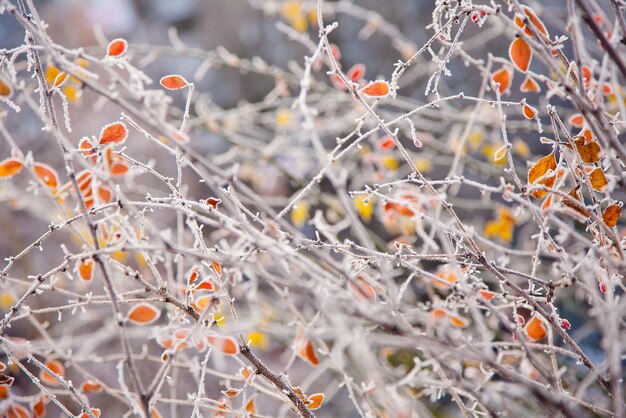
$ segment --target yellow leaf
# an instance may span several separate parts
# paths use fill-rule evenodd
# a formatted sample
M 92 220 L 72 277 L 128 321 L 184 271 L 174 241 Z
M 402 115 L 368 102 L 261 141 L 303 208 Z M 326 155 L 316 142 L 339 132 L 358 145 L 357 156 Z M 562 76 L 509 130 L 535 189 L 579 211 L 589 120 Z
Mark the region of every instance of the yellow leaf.
M 253 331 L 247 335 L 246 339 L 252 347 L 257 347 L 262 350 L 266 350 L 269 346 L 267 336 L 263 333 L 259 331 Z
M 309 206 L 307 202 L 301 201 L 295 205 L 292 209 L 291 214 L 291 220 L 294 225 L 298 228 L 302 228 L 310 217 L 309 212 Z
M 384 167 L 388 169 L 388 170 L 395 171 L 397 170 L 399 166 L 399 162 L 398 161 L 394 156 L 390 155 L 386 155 L 381 158 L 381 163 Z
M 542 177 L 551 170 L 555 170 L 557 166 L 554 152 L 553 152 L 547 156 L 543 157 L 534 164 L 531 168 L 528 173 L 528 182 L 531 184 L 535 183 L 538 179 Z
M 359 215 L 365 222 L 369 222 L 373 216 L 374 206 L 373 197 L 366 201 L 366 195 L 358 195 L 353 198 L 354 205 Z

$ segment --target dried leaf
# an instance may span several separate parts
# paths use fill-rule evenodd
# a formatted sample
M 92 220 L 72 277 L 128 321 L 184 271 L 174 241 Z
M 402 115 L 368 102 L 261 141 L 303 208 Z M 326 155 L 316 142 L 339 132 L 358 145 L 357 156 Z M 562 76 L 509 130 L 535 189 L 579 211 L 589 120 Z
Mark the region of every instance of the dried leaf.
M 600 167 L 596 167 L 589 175 L 591 185 L 594 190 L 601 192 L 605 191 L 609 183 L 603 171 Z
M 528 183 L 533 184 L 539 179 L 549 172 L 555 170 L 557 166 L 555 154 L 553 151 L 552 153 L 544 157 L 543 157 L 534 164 L 533 164 L 528 173 Z
M 588 164 L 598 162 L 601 158 L 602 150 L 598 142 L 593 139 L 589 130 L 585 130 L 582 135 L 575 137 L 575 142 L 576 148 L 583 162 Z
M 618 222 L 622 212 L 623 202 L 614 203 L 609 205 L 602 213 L 602 218 L 606 225 L 610 227 L 614 227 Z

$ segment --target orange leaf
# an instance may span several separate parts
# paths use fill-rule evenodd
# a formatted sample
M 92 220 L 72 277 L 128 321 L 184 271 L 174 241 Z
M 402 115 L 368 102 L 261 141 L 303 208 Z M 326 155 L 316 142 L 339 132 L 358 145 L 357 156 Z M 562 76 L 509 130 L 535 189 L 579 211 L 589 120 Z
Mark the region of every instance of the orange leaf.
M 94 260 L 90 258 L 86 259 L 81 259 L 77 261 L 76 269 L 81 279 L 85 281 L 90 281 L 93 276 L 94 264 Z
M 192 284 L 198 279 L 201 268 L 200 266 L 196 265 L 191 268 L 188 274 L 188 284 L 190 285 Z
M 601 158 L 601 154 L 602 150 L 599 144 L 593 139 L 589 130 L 585 130 L 582 135 L 577 136 L 575 139 L 575 144 L 578 152 L 581 158 L 584 163 L 593 163 L 599 161 Z
M 124 142 L 128 135 L 128 131 L 126 126 L 121 122 L 114 122 L 103 127 L 100 134 L 99 144 L 104 145 L 110 143 L 120 144 Z
M 33 163 L 33 170 L 36 176 L 48 187 L 52 189 L 56 188 L 58 184 L 58 176 L 55 170 L 51 167 L 46 164 L 45 163 Z
M 252 371 L 247 367 L 241 367 L 239 371 L 240 375 L 247 381 L 252 375 Z
M 578 128 L 582 128 L 584 124 L 584 119 L 582 114 L 578 113 L 573 115 L 568 119 L 568 121 L 573 127 Z
M 46 411 L 46 407 L 45 396 L 43 396 L 37 400 L 32 406 L 33 413 L 36 418 L 41 418 L 45 416 Z
M 614 203 L 609 205 L 602 213 L 602 218 L 606 225 L 610 227 L 614 227 L 617 223 L 621 215 L 622 211 L 622 206 L 623 206 L 622 202 L 617 202 L 619 203 Z
M 501 95 L 502 94 L 509 89 L 512 82 L 513 74 L 512 69 L 505 67 L 493 73 L 491 78 L 494 84 L 500 85 L 497 87 Z
M 21 405 L 15 403 L 10 406 L 4 411 L 3 417 L 10 418 L 29 418 L 30 415 L 27 409 Z
M 64 367 L 60 361 L 56 360 L 49 360 L 44 364 L 49 370 L 60 377 L 64 377 L 65 371 Z M 61 384 L 50 374 L 47 371 L 41 370 L 39 376 L 42 381 L 47 384 L 53 386 L 57 386 Z
M 520 91 L 525 93 L 528 92 L 537 92 L 537 93 L 541 91 L 541 89 L 539 85 L 534 79 L 529 76 L 527 76 L 520 86 Z
M 365 279 L 361 276 L 357 276 L 355 280 L 348 283 L 349 288 L 353 293 L 353 297 L 355 297 L 359 300 L 362 300 L 368 302 L 372 302 L 376 300 L 376 293 L 373 287 L 367 283 Z
M 107 57 L 120 57 L 126 53 L 128 46 L 128 44 L 126 40 L 122 38 L 117 38 L 112 41 L 108 44 L 107 51 Z
M 496 293 L 488 290 L 479 290 L 479 293 L 481 297 L 487 301 L 489 301 L 495 297 L 496 295 Z
M 523 113 L 524 117 L 528 119 L 532 119 L 536 117 L 537 112 L 535 108 L 531 106 L 527 105 L 524 105 L 523 108 Z
M 463 328 L 467 327 L 469 323 L 468 320 L 464 318 L 457 315 L 451 314 L 449 320 L 451 325 L 457 328 Z
M 368 96 L 373 97 L 383 97 L 388 95 L 390 91 L 390 87 L 388 83 L 384 81 L 376 81 L 370 83 L 363 88 L 362 93 Z
M 239 346 L 234 338 L 225 336 L 213 335 L 208 335 L 207 338 L 207 342 L 211 345 L 217 350 L 225 354 L 234 355 L 239 354 Z
M 222 268 L 221 264 L 215 261 L 213 261 L 212 264 L 212 266 L 215 272 L 217 273 L 218 277 L 221 277 L 222 273 Z
M 186 79 L 179 75 L 168 75 L 161 78 L 160 83 L 162 86 L 169 90 L 179 90 L 184 88 L 188 86 L 189 84 Z
M 549 37 L 548 31 L 543 23 L 537 16 L 533 9 L 527 6 L 523 6 L 524 13 L 535 28 L 541 33 L 547 37 Z M 526 32 L 529 36 L 533 36 L 531 32 L 526 27 Z
M 516 67 L 519 71 L 526 72 L 528 69 L 532 60 L 532 50 L 526 41 L 518 36 L 510 45 L 509 50 L 509 56 L 512 62 Z
M 536 315 L 535 315 L 525 324 L 524 329 L 529 338 L 535 341 L 541 340 L 546 337 L 547 331 L 543 320 Z
M 308 397 L 309 402 L 307 404 L 307 408 L 311 410 L 315 410 L 320 408 L 326 396 L 322 393 L 317 393 L 309 396 Z
M 102 386 L 98 383 L 91 380 L 85 380 L 80 386 L 81 391 L 85 393 L 98 393 L 103 391 Z
M 608 185 L 608 181 L 602 169 L 598 167 L 591 172 L 589 177 L 591 185 L 594 190 L 601 192 L 605 190 L 607 185 Z
M 245 409 L 246 411 L 247 412 L 251 414 L 257 414 L 257 410 L 255 401 L 253 398 L 246 403 Z
M 112 194 L 111 190 L 108 187 L 101 185 L 97 188 L 98 192 L 98 196 L 100 199 L 102 203 L 107 203 L 111 202 Z
M 97 418 L 99 418 L 101 414 L 101 410 L 97 408 L 91 408 L 91 411 L 93 415 Z M 90 418 L 90 416 L 86 411 L 79 416 L 79 418 Z
M 160 315 L 160 311 L 155 307 L 151 304 L 142 302 L 132 308 L 129 313 L 127 319 L 131 322 L 137 324 L 144 325 L 152 323 L 158 319 Z
M 110 174 L 113 176 L 122 176 L 126 174 L 128 172 L 129 168 L 125 160 L 120 156 L 116 155 L 113 162 L 112 163 L 109 168 Z
M 0 97 L 10 97 L 12 93 L 12 89 L 11 88 L 5 81 L 0 78 Z
M 542 177 L 551 170 L 555 170 L 557 166 L 556 160 L 554 152 L 553 152 L 547 156 L 543 157 L 534 164 L 530 169 L 528 173 L 528 182 L 533 185 L 538 179 Z
M 22 162 L 16 158 L 8 158 L 0 162 L 0 179 L 12 177 L 20 172 L 23 166 Z
M 319 364 L 319 361 L 317 357 L 316 352 L 312 343 L 308 340 L 303 340 L 299 345 L 297 355 L 304 360 L 315 366 Z
M 582 215 L 582 216 L 586 218 L 590 215 L 586 208 L 583 200 L 579 192 L 580 186 L 578 185 L 568 192 L 568 197 L 564 197 L 561 201 L 563 204 L 571 208 Z

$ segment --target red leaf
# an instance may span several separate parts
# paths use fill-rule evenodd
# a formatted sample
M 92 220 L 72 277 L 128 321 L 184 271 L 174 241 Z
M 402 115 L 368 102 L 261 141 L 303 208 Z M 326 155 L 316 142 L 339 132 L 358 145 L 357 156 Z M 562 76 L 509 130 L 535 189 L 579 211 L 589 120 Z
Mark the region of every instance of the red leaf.
M 185 88 L 190 84 L 182 76 L 178 75 L 168 75 L 161 78 L 160 83 L 162 86 L 169 90 L 179 90 Z
M 368 96 L 373 97 L 383 97 L 388 95 L 390 91 L 390 87 L 388 83 L 384 81 L 376 81 L 370 83 L 363 88 L 362 93 Z
M 128 44 L 126 40 L 122 38 L 117 38 L 112 41 L 108 44 L 107 51 L 107 57 L 120 57 L 125 54 L 127 50 Z
M 353 82 L 357 82 L 362 78 L 363 78 L 365 74 L 366 68 L 364 64 L 359 63 L 359 64 L 354 65 L 346 74 L 347 77 Z

